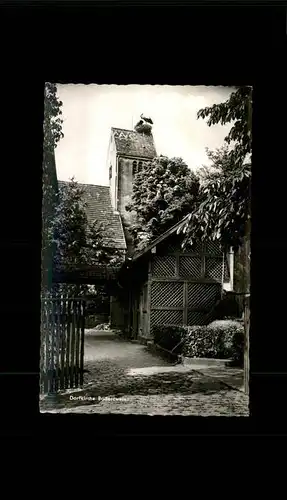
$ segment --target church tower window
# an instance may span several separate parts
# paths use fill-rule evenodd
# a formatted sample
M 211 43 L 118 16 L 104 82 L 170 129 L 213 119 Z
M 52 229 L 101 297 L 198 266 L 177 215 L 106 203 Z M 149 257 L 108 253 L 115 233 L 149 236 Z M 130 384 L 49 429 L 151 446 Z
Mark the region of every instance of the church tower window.
M 138 172 L 142 171 L 142 163 L 141 160 L 138 164 Z
M 110 165 L 109 170 L 109 181 L 112 177 L 112 165 Z

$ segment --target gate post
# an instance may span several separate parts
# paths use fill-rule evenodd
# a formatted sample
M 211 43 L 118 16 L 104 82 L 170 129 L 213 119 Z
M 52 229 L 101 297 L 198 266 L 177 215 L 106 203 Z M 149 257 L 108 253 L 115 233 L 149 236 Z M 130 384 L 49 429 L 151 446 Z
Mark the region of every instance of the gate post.
M 246 294 L 244 298 L 244 390 L 247 395 L 249 395 L 249 368 L 250 370 L 249 361 L 249 340 L 250 318 L 250 294 Z

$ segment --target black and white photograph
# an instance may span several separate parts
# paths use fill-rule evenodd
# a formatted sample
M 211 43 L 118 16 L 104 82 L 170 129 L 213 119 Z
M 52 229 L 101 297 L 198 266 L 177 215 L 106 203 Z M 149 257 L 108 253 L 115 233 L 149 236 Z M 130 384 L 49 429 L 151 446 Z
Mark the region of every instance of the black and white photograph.
M 249 417 L 249 369 L 251 186 L 252 140 L 252 86 L 111 85 L 46 82 L 44 92 L 42 212 L 41 333 L 39 404 L 41 413 L 65 413 L 182 416 Z

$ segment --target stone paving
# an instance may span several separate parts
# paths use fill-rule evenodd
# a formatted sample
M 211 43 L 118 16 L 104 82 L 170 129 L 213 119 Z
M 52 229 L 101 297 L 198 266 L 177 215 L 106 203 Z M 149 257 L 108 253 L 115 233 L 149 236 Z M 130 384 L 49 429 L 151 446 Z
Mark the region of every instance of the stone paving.
M 230 389 L 216 377 L 211 377 L 194 370 L 190 366 L 173 365 L 149 352 L 145 346 L 125 341 L 109 332 L 91 330 L 86 332 L 85 351 L 85 368 L 89 371 L 85 375 L 85 385 L 83 389 L 66 391 L 55 396 L 52 402 L 48 397 L 41 400 L 40 410 L 55 413 L 80 413 L 162 415 L 226 416 L 248 416 L 248 397 L 240 391 Z

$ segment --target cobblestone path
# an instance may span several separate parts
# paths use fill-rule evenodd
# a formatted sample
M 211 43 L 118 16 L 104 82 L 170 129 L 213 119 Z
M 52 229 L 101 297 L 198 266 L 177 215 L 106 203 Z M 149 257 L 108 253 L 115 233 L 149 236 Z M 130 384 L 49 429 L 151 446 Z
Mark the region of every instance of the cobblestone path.
M 248 398 L 242 392 L 230 389 L 216 378 L 212 378 L 193 370 L 189 366 L 172 365 L 149 352 L 144 345 L 125 341 L 109 332 L 87 331 L 85 345 L 85 368 L 89 371 L 85 375 L 85 387 L 80 390 L 72 390 L 57 394 L 53 401 L 46 397 L 41 401 L 40 410 L 61 413 L 97 413 L 104 414 L 109 413 L 155 415 L 231 416 L 248 416 Z

